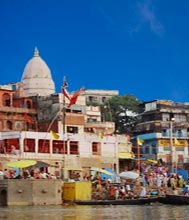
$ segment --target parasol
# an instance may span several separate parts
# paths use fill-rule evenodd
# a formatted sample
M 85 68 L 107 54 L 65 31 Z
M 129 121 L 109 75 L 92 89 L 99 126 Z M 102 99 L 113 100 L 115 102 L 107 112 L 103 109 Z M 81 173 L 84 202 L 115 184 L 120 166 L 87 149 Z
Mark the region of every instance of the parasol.
M 112 175 L 104 174 L 106 173 L 101 173 L 101 178 L 103 179 L 107 179 L 112 178 L 110 179 L 116 180 L 117 176 L 117 175 L 112 169 L 108 168 L 103 168 L 103 170 L 105 170 L 111 173 L 112 173 Z
M 36 162 L 33 167 L 34 168 L 38 167 L 39 168 L 45 167 L 49 167 L 50 165 L 51 164 L 41 161 L 36 161 Z
M 94 171 L 95 171 L 106 174 L 110 176 L 113 176 L 114 174 L 104 169 L 96 167 L 91 167 L 91 170 Z
M 36 164 L 36 161 L 32 160 L 19 160 L 15 161 L 12 161 L 7 163 L 7 166 L 13 168 L 25 168 L 30 166 L 34 166 L 32 165 Z
M 119 174 L 120 178 L 125 179 L 137 179 L 139 176 L 140 175 L 136 172 L 130 171 L 127 171 L 123 172 Z

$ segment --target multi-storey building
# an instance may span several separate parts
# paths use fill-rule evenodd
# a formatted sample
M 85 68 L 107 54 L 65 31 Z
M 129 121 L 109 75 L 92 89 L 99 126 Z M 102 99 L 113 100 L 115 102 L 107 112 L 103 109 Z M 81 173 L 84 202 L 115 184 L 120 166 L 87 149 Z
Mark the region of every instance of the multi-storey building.
M 157 160 L 161 159 L 168 164 L 182 167 L 188 163 L 189 155 L 188 145 L 189 135 L 189 103 L 174 103 L 168 100 L 154 100 L 152 101 L 143 103 L 143 111 L 141 115 L 141 122 L 137 124 L 136 129 L 136 134 L 135 138 L 136 142 L 134 147 L 133 145 L 133 150 L 136 154 L 139 147 L 140 149 L 140 158 L 157 159 Z M 140 146 L 137 143 L 137 139 L 143 142 Z

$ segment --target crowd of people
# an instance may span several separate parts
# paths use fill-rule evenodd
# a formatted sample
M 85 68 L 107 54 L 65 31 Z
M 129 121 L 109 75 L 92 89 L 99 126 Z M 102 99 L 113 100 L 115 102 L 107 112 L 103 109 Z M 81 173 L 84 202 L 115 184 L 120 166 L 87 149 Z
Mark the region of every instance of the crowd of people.
M 163 196 L 168 193 L 174 194 L 189 195 L 189 183 L 187 178 L 181 174 L 179 174 L 175 171 L 176 172 L 170 172 L 168 166 L 161 164 L 147 163 L 143 162 L 141 165 L 141 169 L 138 178 L 134 179 L 127 179 L 121 178 L 120 181 L 116 182 L 109 179 L 105 179 L 98 181 L 94 182 L 93 187 L 93 199 L 123 199 L 139 197 L 159 196 Z M 132 172 L 138 172 L 135 168 Z
M 16 173 L 18 172 L 14 169 L 4 169 L 4 172 L 1 168 L 0 171 L 0 179 L 55 179 L 59 178 L 59 177 L 55 175 L 45 171 L 45 169 L 30 169 L 32 170 L 26 169 L 21 172 L 23 173 Z

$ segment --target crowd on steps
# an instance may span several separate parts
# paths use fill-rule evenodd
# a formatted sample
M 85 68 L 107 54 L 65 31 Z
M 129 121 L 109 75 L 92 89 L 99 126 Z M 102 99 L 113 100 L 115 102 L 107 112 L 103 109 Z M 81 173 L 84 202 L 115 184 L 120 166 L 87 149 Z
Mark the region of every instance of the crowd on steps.
M 92 181 L 92 200 L 117 199 L 126 199 L 147 197 L 158 196 L 164 196 L 167 194 L 177 194 L 189 196 L 189 183 L 188 178 L 184 177 L 183 175 L 176 172 L 170 172 L 168 166 L 162 164 L 146 163 L 141 163 L 141 168 L 139 177 L 135 179 L 121 179 L 116 182 L 109 179 L 102 179 L 97 176 L 95 180 Z M 132 172 L 138 172 L 137 170 L 133 169 Z

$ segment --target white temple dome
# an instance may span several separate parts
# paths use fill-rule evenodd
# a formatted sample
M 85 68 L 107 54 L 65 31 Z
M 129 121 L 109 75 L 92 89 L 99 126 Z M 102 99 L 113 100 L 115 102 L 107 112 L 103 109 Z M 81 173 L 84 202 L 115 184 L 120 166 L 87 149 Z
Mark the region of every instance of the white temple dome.
M 37 95 L 42 96 L 46 96 L 55 93 L 55 85 L 51 75 L 51 72 L 49 68 L 45 62 L 39 55 L 37 48 L 35 48 L 34 55 L 34 57 L 28 61 L 28 62 L 25 67 L 22 78 L 24 92 L 25 92 L 27 96 L 33 96 Z

